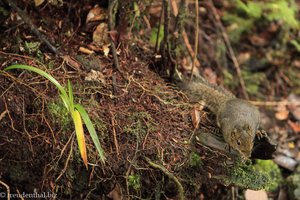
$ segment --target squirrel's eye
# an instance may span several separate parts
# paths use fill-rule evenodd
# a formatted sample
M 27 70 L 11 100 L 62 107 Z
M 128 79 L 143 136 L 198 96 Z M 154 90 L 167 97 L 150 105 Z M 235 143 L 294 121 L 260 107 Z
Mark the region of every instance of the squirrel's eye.
M 241 144 L 240 140 L 237 140 L 237 145 L 241 145 Z

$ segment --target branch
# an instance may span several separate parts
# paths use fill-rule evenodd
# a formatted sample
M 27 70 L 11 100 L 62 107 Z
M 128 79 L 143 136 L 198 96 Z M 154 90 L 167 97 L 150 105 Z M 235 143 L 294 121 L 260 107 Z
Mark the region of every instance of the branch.
M 243 95 L 245 99 L 249 99 L 249 97 L 246 91 L 246 89 L 244 81 L 242 77 L 240 67 L 233 50 L 227 34 L 225 29 L 222 23 L 215 7 L 212 1 L 213 0 L 210 0 L 208 5 L 209 5 L 210 8 L 217 23 L 216 23 L 218 27 L 221 31 L 224 42 L 229 52 L 229 54 L 233 62 L 234 67 L 237 73 L 238 78 L 241 86 Z
M 150 158 L 145 157 L 145 158 L 149 165 L 157 169 L 158 169 L 164 173 L 169 178 L 174 181 L 178 189 L 179 194 L 179 198 L 180 200 L 184 200 L 185 199 L 184 195 L 184 191 L 183 187 L 177 178 L 170 172 L 164 167 L 161 165 L 156 164 L 149 159 Z

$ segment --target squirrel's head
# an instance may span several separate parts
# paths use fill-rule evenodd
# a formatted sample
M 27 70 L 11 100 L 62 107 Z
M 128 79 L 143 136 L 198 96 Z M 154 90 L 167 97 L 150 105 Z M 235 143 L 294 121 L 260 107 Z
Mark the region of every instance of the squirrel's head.
M 253 134 L 250 126 L 246 124 L 247 125 L 238 125 L 233 128 L 230 134 L 229 144 L 231 147 L 239 152 L 243 158 L 249 158 L 251 155 L 252 150 L 253 146 L 253 138 L 252 136 Z

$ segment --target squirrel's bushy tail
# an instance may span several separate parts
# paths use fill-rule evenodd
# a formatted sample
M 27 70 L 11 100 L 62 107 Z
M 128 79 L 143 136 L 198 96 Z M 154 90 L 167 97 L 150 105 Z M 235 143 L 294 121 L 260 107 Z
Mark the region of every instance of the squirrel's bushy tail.
M 227 90 L 225 93 L 225 89 L 219 88 L 216 86 L 214 86 L 205 81 L 201 80 L 196 80 L 198 81 L 182 81 L 177 84 L 186 94 L 190 99 L 192 101 L 199 102 L 197 101 L 203 100 L 208 108 L 212 111 L 212 112 L 217 113 L 220 108 L 227 100 L 235 98 L 235 96 L 229 92 Z

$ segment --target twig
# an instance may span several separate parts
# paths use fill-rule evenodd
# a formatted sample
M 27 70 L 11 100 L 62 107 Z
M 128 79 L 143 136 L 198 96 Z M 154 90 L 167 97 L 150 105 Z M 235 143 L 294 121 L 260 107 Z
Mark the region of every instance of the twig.
M 165 72 L 167 71 L 169 62 L 168 61 L 168 50 L 169 46 L 168 42 L 169 30 L 169 4 L 168 0 L 163 0 L 162 9 L 163 9 L 164 17 L 164 35 L 163 39 L 160 44 L 160 53 L 162 57 L 162 65 L 163 73 L 167 73 Z
M 0 121 L 3 119 L 7 112 L 7 110 L 4 110 L 0 115 Z
M 191 58 L 192 60 L 195 54 L 193 49 L 192 48 L 188 38 L 187 34 L 185 30 L 183 30 L 182 35 L 184 43 L 188 51 L 189 55 Z M 196 56 L 195 66 L 198 67 L 200 66 L 200 62 L 198 60 Z
M 61 152 L 60 156 L 58 160 L 59 161 L 68 144 L 71 140 L 70 150 L 66 161 L 64 165 L 64 167 L 61 172 L 59 176 L 56 179 L 57 182 L 66 171 L 68 166 L 68 164 L 69 162 L 73 151 L 74 133 L 73 133 L 66 144 Z
M 24 11 L 19 8 L 15 2 L 15 0 L 6 0 L 9 5 L 14 9 L 25 23 L 26 24 L 28 25 L 30 29 L 41 41 L 45 43 L 51 52 L 57 55 L 60 55 L 59 51 L 48 41 L 44 35 L 39 32 L 39 31 L 32 22 L 28 16 L 28 14 Z
M 158 164 L 156 164 L 149 159 L 150 158 L 145 157 L 145 158 L 149 165 L 155 168 L 160 170 L 167 176 L 174 181 L 178 189 L 179 194 L 179 198 L 180 200 L 184 200 L 185 199 L 184 195 L 184 191 L 183 187 L 177 178 L 170 172 L 164 167 Z
M 108 15 L 108 26 L 109 32 L 112 32 L 114 27 L 113 18 L 113 12 L 114 8 L 116 5 L 118 1 L 119 0 L 109 0 Z M 111 34 L 109 34 L 110 36 L 111 49 L 113 57 L 114 63 L 114 67 L 121 73 L 120 69 L 117 55 L 116 51 L 116 47 L 112 37 Z
M 159 35 L 161 28 L 162 19 L 163 13 L 163 7 L 162 5 L 161 9 L 159 22 L 158 29 L 156 37 L 156 40 L 154 52 L 155 56 L 157 53 L 158 43 L 159 39 Z
M 242 77 L 242 76 L 239 64 L 237 60 L 233 50 L 227 34 L 225 29 L 222 23 L 215 7 L 212 1 L 213 0 L 210 0 L 209 6 L 212 11 L 214 17 L 217 23 L 216 24 L 221 31 L 224 42 L 229 52 L 229 54 L 233 62 L 234 67 L 237 73 L 238 78 L 241 86 L 243 95 L 245 99 L 249 99 L 249 97 L 246 91 L 246 89 L 244 81 Z
M 193 73 L 195 65 L 198 49 L 198 40 L 199 24 L 199 15 L 198 0 L 195 0 L 196 6 L 195 4 L 196 9 L 195 7 L 196 13 L 195 15 L 196 19 L 195 23 L 196 28 L 195 35 L 195 42 L 194 47 L 195 47 L 193 59 L 191 71 L 190 80 L 192 79 L 193 75 Z
M 1 184 L 6 188 L 7 194 L 7 200 L 10 200 L 10 189 L 8 185 L 2 181 L 0 179 L 0 184 Z
M 287 106 L 291 105 L 296 106 L 300 106 L 300 102 L 293 102 L 284 100 L 282 101 L 263 101 L 265 102 L 259 101 L 250 101 L 253 105 L 260 106 Z
M 112 129 L 113 133 L 113 137 L 116 150 L 118 158 L 119 158 L 120 153 L 119 148 L 117 137 L 116 131 L 115 128 L 115 120 L 114 116 L 112 112 L 110 112 L 111 116 Z
M 176 51 L 177 53 L 176 49 L 181 45 L 181 41 L 180 37 L 184 31 L 184 20 L 186 16 L 187 10 L 187 0 L 181 0 L 179 9 L 178 10 L 176 1 L 173 0 L 171 3 L 172 8 L 174 16 L 176 16 L 175 25 L 174 31 L 171 44 L 171 50 L 174 56 L 173 57 L 173 58 L 177 58 Z M 175 74 L 177 70 L 177 64 L 176 59 L 172 59 L 172 57 L 170 52 L 169 50 L 169 55 L 171 59 L 172 65 L 170 69 L 170 80 L 172 83 Z

